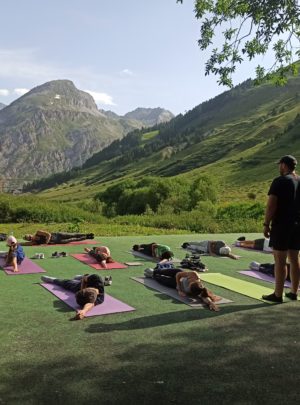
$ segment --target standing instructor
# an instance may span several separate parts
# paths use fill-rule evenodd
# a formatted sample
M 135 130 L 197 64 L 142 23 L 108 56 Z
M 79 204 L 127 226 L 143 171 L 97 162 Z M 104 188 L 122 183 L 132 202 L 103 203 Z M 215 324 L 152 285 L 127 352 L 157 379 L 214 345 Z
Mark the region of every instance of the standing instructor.
M 275 265 L 275 292 L 269 295 L 262 295 L 264 300 L 278 303 L 282 303 L 282 298 L 286 276 L 286 261 L 289 260 L 291 277 L 291 291 L 285 294 L 288 299 L 297 300 L 297 293 L 299 285 L 300 274 L 299 261 L 298 257 L 300 248 L 300 187 L 298 186 L 300 182 L 300 178 L 295 172 L 297 161 L 292 155 L 285 155 L 278 161 L 280 176 L 274 179 L 270 187 L 268 194 L 268 200 L 265 214 L 264 229 L 264 236 L 271 239 L 269 244 L 273 249 Z

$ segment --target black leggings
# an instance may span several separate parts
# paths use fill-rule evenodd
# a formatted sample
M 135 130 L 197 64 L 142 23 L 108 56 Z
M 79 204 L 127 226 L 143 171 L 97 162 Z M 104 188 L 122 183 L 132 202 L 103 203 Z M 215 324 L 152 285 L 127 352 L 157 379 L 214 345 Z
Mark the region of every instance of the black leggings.
M 176 274 L 183 271 L 180 269 L 155 269 L 153 273 L 153 278 L 159 283 L 172 288 L 176 289 L 177 285 L 176 280 Z

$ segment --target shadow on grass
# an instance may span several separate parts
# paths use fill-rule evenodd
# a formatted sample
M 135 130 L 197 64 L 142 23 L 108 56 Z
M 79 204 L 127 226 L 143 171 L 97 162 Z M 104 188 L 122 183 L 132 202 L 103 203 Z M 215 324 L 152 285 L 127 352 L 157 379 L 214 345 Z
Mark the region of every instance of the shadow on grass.
M 205 308 L 201 309 L 198 308 L 160 314 L 158 314 L 131 319 L 123 322 L 107 324 L 101 323 L 89 325 L 86 330 L 88 333 L 100 333 L 109 332 L 117 330 L 128 330 L 145 329 L 162 326 L 169 326 L 169 325 L 182 323 L 209 318 L 213 318 L 227 314 L 243 311 L 253 310 L 264 307 L 269 304 L 248 305 L 227 307 L 225 313 L 223 305 L 221 311 L 217 312 L 212 312 Z M 179 304 L 184 305 L 178 301 Z
M 87 341 L 79 343 L 75 353 L 67 355 L 59 347 L 53 354 L 52 349 L 37 361 L 29 357 L 25 360 L 20 358 L 4 365 L 5 369 L 1 382 L 1 403 L 18 404 L 90 404 L 150 404 L 154 401 L 158 404 L 212 404 L 266 404 L 296 402 L 298 398 L 300 363 L 295 353 L 299 353 L 300 345 L 299 306 L 291 304 L 266 308 L 261 306 L 251 307 L 252 311 L 240 312 L 233 317 L 226 314 L 215 317 L 214 322 L 206 323 L 199 319 L 200 311 L 185 311 L 144 318 L 152 326 L 151 337 L 139 332 L 134 339 L 127 338 L 126 343 L 118 346 L 116 338 L 99 341 L 99 345 L 90 345 Z M 199 320 L 185 325 L 180 331 L 165 326 L 177 322 L 184 322 L 187 315 L 188 321 Z M 130 327 L 143 328 L 142 319 L 133 321 Z M 119 324 L 121 330 L 131 322 Z M 98 328 L 93 332 L 101 332 Z M 91 324 L 90 331 L 94 329 Z

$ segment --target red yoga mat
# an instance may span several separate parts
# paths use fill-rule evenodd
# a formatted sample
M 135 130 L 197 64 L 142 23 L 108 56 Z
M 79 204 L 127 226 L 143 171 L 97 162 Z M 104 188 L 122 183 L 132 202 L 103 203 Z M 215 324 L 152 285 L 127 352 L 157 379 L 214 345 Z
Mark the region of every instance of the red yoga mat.
M 96 259 L 86 253 L 81 253 L 83 254 L 71 254 L 71 256 L 83 263 L 97 270 L 104 270 L 119 269 L 123 269 L 127 268 L 127 266 L 121 263 L 115 261 L 112 263 L 107 263 L 107 268 L 102 267 L 96 260 Z
M 50 246 L 64 246 L 81 245 L 89 244 L 96 245 L 101 243 L 101 242 L 94 240 L 83 240 L 81 241 L 75 241 L 67 243 L 59 244 L 50 244 L 34 245 L 35 246 L 43 246 L 41 247 Z

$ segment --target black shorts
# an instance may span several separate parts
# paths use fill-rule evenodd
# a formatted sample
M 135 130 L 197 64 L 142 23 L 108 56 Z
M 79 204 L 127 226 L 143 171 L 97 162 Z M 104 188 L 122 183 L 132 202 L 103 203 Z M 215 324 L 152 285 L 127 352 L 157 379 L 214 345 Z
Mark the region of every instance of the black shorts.
M 274 224 L 271 228 L 270 239 L 269 246 L 273 248 L 273 250 L 283 251 L 290 250 L 300 250 L 300 225 L 291 225 L 283 224 L 285 225 L 278 224 Z

